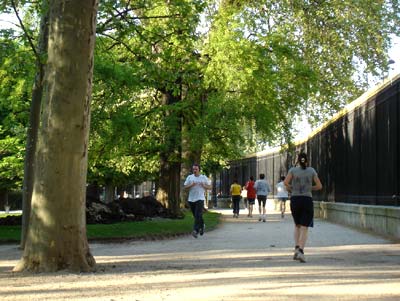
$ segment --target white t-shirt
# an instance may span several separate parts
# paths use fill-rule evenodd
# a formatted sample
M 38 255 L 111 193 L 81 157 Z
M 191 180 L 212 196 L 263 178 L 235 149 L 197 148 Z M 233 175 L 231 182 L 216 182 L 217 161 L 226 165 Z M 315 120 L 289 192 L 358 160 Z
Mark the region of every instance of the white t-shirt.
M 206 189 L 205 189 L 201 186 L 201 182 L 207 185 L 210 185 L 210 180 L 204 175 L 200 175 L 196 177 L 193 173 L 186 178 L 186 179 L 184 183 L 184 186 L 194 183 L 196 183 L 196 185 L 190 188 L 189 191 L 188 201 L 190 202 L 194 202 L 200 200 L 205 200 L 205 195 Z
M 277 192 L 276 196 L 279 198 L 288 198 L 288 191 L 287 191 L 283 181 L 279 182 L 276 186 L 277 190 Z

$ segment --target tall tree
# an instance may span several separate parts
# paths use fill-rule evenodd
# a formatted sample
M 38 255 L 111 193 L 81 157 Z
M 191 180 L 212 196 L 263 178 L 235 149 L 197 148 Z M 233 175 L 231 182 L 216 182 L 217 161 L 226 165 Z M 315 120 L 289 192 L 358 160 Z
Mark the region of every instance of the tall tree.
M 141 92 L 129 101 L 136 101 L 143 104 L 141 118 L 150 120 L 152 131 L 145 136 L 140 132 L 142 138 L 152 139 L 152 143 L 145 153 L 152 155 L 156 150 L 159 160 L 158 166 L 160 167 L 157 199 L 169 208 L 173 214 L 179 215 L 180 211 L 179 185 L 181 158 L 181 126 L 184 94 L 182 90 L 196 80 L 193 71 L 197 69 L 198 54 L 196 52 L 197 35 L 195 31 L 200 19 L 200 13 L 204 7 L 204 1 L 143 1 L 136 3 L 117 1 L 116 8 L 111 8 L 106 1 L 103 5 L 103 13 L 109 11 L 105 16 L 105 22 L 100 25 L 101 33 L 107 38 L 114 41 L 114 48 L 120 48 L 119 62 L 129 63 L 132 70 L 132 76 L 140 79 Z M 151 100 L 151 106 L 145 104 L 146 100 Z M 113 18 L 106 16 L 113 13 Z
M 35 165 L 35 174 L 30 221 L 24 252 L 14 271 L 30 270 L 35 271 L 56 271 L 62 269 L 77 271 L 92 271 L 95 266 L 95 261 L 89 250 L 86 234 L 86 219 L 85 221 L 87 155 L 90 115 L 90 103 L 92 86 L 93 54 L 96 25 L 97 1 L 76 1 L 50 0 L 49 5 L 49 48 L 44 81 L 45 93 L 43 98 L 41 122 L 39 131 Z
M 28 56 L 36 61 L 36 75 L 33 82 L 32 97 L 30 108 L 29 120 L 26 133 L 25 158 L 23 172 L 22 207 L 22 227 L 20 248 L 24 248 L 27 229 L 29 224 L 29 220 L 31 204 L 31 197 L 33 188 L 34 168 L 34 159 L 40 115 L 40 110 L 42 94 L 42 82 L 43 82 L 45 54 L 47 45 L 47 22 L 48 16 L 47 12 L 48 4 L 47 0 L 40 3 L 32 3 L 25 1 L 12 1 L 0 1 L 0 9 L 12 14 L 16 22 L 13 27 L 14 36 L 14 40 L 21 45 L 27 45 L 31 52 Z M 37 39 L 37 15 L 42 15 L 39 37 Z M 22 68 L 28 70 L 27 65 L 23 64 Z M 29 72 L 35 72 L 31 68 Z
M 34 165 L 36 148 L 40 118 L 40 111 L 43 92 L 43 86 L 45 59 L 46 58 L 48 37 L 48 2 L 43 0 L 42 16 L 38 42 L 37 47 L 34 43 L 34 39 L 30 35 L 19 16 L 17 9 L 13 1 L 13 7 L 25 36 L 29 42 L 31 49 L 34 54 L 36 63 L 36 75 L 34 81 L 32 92 L 32 99 L 30 107 L 29 123 L 27 128 L 24 167 L 24 174 L 22 194 L 22 222 L 20 248 L 24 249 L 31 210 L 31 202 L 34 178 Z
M 293 117 L 305 111 L 314 123 L 318 123 L 343 106 L 347 100 L 356 97 L 361 93 L 364 83 L 359 81 L 356 76 L 361 70 L 378 71 L 387 69 L 387 50 L 390 43 L 390 34 L 399 34 L 399 8 L 398 1 L 364 1 L 363 5 L 348 1 L 232 1 L 228 0 L 222 2 L 212 21 L 209 38 L 202 53 L 211 57 L 205 75 L 207 83 L 217 88 L 218 93 L 223 93 L 222 98 L 233 105 L 246 122 L 246 127 L 258 134 L 262 133 L 262 140 L 272 141 L 285 133 L 289 133 Z

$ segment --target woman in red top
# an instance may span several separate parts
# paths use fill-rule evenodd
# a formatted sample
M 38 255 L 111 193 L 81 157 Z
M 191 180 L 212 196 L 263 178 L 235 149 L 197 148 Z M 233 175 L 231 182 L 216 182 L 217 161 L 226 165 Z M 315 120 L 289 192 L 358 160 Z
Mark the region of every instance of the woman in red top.
M 248 204 L 248 217 L 252 217 L 253 207 L 254 203 L 255 205 L 256 191 L 254 187 L 255 182 L 254 181 L 254 177 L 252 176 L 250 176 L 250 180 L 246 183 L 247 196 Z

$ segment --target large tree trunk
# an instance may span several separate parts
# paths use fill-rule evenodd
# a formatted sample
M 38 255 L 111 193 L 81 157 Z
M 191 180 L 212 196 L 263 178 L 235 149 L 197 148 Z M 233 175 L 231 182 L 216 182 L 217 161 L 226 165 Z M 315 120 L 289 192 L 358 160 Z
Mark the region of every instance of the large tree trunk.
M 160 155 L 160 174 L 158 183 L 158 187 L 156 195 L 156 199 L 169 209 L 171 214 L 175 216 L 180 216 L 182 215 L 180 207 L 180 181 L 181 159 L 181 117 L 176 114 L 175 112 L 168 110 L 166 118 L 164 123 L 166 128 L 166 133 L 164 149 Z M 163 101 L 164 105 L 172 105 L 180 100 L 180 96 L 175 96 L 170 92 L 165 92 L 163 95 Z
M 49 36 L 48 59 L 45 72 L 43 104 L 41 122 L 39 130 L 35 166 L 35 174 L 30 222 L 23 256 L 13 271 L 21 271 L 25 270 L 51 272 L 63 269 L 80 272 L 91 271 L 95 268 L 95 261 L 89 250 L 86 234 L 85 205 L 86 199 L 85 195 L 87 167 L 87 154 L 90 114 L 90 104 L 93 68 L 93 55 L 96 21 L 97 1 L 79 1 L 51 0 L 49 7 Z
M 182 187 L 185 180 L 188 175 L 192 173 L 192 168 L 193 164 L 200 164 L 201 160 L 202 149 L 203 143 L 201 143 L 199 136 L 196 136 L 196 144 L 198 147 L 194 148 L 191 133 L 191 127 L 194 126 L 193 119 L 196 120 L 196 118 L 183 118 L 182 123 L 182 156 L 181 177 L 180 182 Z M 188 191 L 182 188 L 181 195 L 182 204 L 183 206 L 188 198 Z M 203 115 L 203 104 L 206 100 L 206 94 L 202 94 L 200 98 L 200 111 Z M 196 116 L 196 111 L 191 112 Z M 196 103 L 199 99 L 195 99 Z
M 183 214 L 181 213 L 180 198 L 180 162 L 168 162 L 168 159 L 162 157 L 161 162 L 160 171 L 159 184 L 156 196 L 156 199 L 169 209 L 171 214 L 174 216 L 179 217 Z
M 4 208 L 9 205 L 8 202 L 8 190 L 6 189 L 0 189 L 0 204 L 2 204 L 3 208 Z
M 29 222 L 29 219 L 31 211 L 31 201 L 33 188 L 34 172 L 34 160 L 35 156 L 38 132 L 40 117 L 41 102 L 43 93 L 44 64 L 43 60 L 47 51 L 49 14 L 47 9 L 44 9 L 45 13 L 42 17 L 36 61 L 37 72 L 32 92 L 32 100 L 30 108 L 29 125 L 27 130 L 26 149 L 24 164 L 24 173 L 22 199 L 22 223 L 20 248 L 24 249 Z
M 182 161 L 181 168 L 180 183 L 183 188 L 183 184 L 187 176 L 192 173 L 192 168 L 193 164 L 200 164 L 201 156 L 201 150 L 194 151 L 189 148 L 191 144 L 189 136 L 187 134 L 189 130 L 188 125 L 184 125 L 182 129 Z M 182 202 L 181 207 L 183 207 L 185 203 L 188 198 L 188 190 L 182 189 L 180 195 Z

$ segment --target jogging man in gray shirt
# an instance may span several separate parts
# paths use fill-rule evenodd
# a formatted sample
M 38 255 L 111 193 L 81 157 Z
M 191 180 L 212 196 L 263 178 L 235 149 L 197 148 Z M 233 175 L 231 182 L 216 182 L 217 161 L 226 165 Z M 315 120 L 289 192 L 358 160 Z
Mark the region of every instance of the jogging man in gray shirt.
M 260 174 L 260 179 L 256 181 L 254 187 L 256 191 L 257 198 L 259 207 L 259 212 L 260 216 L 259 217 L 259 221 L 261 221 L 266 222 L 266 210 L 265 208 L 267 196 L 270 191 L 271 191 L 270 187 L 268 183 L 265 179 L 265 175 L 264 174 Z

